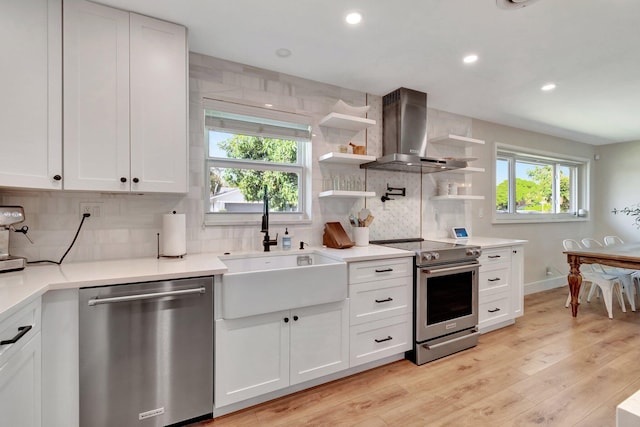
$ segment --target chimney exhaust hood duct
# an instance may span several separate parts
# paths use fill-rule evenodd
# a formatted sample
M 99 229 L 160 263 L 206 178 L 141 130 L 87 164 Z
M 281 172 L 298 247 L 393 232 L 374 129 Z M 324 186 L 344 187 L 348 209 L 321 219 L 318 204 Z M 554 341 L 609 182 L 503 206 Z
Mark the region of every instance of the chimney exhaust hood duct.
M 401 88 L 383 96 L 383 156 L 372 162 L 364 163 L 360 167 L 366 169 L 388 170 L 421 173 L 431 173 L 457 169 L 467 167 L 467 161 L 426 157 L 427 145 L 427 94 L 406 88 Z

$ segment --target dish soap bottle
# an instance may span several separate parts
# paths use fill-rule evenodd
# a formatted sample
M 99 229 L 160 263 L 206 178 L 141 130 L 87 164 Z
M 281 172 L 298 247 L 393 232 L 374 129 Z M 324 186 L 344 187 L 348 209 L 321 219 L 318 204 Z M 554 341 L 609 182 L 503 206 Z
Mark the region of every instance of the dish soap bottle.
M 290 250 L 291 248 L 291 237 L 288 232 L 288 228 L 285 228 L 285 232 L 283 237 L 282 238 L 282 249 L 285 250 Z

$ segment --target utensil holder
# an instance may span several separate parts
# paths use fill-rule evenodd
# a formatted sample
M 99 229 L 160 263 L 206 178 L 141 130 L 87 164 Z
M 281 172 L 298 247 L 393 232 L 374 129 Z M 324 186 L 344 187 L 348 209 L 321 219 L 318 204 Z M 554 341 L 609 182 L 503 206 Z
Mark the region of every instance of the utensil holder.
M 353 240 L 355 241 L 355 245 L 359 247 L 368 246 L 369 244 L 369 227 L 353 227 Z

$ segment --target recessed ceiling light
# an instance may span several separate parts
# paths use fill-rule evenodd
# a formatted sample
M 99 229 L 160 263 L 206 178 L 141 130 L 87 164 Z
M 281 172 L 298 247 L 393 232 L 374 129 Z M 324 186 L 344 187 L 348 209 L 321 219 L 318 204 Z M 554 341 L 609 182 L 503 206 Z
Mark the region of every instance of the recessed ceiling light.
M 345 19 L 348 24 L 354 25 L 360 23 L 362 19 L 362 15 L 357 12 L 353 12 L 346 15 Z
M 471 55 L 468 55 L 463 58 L 463 62 L 468 64 L 473 63 L 475 63 L 478 59 L 478 55 L 474 54 L 469 54 Z
M 286 48 L 280 48 L 275 51 L 275 52 L 278 57 L 285 58 L 291 56 L 292 52 L 292 51 Z
M 542 91 L 550 91 L 555 89 L 556 88 L 556 84 L 554 83 L 545 83 L 541 88 Z
M 265 103 L 264 106 L 268 108 L 274 107 L 273 106 L 273 104 L 267 103 Z

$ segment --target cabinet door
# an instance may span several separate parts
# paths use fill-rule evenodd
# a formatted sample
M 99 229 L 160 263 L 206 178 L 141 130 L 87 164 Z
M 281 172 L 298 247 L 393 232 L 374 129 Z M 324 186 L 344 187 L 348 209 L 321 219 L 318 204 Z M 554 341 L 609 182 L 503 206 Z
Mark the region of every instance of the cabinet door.
M 83 0 L 65 0 L 64 15 L 64 165 L 65 169 L 64 188 L 73 190 L 130 191 L 129 157 L 129 13 Z
M 61 0 L 31 0 L 27 1 L 0 1 L 0 49 L 2 56 L 0 63 L 0 94 L 0 115 L 1 119 L 0 134 L 0 186 L 52 189 L 62 189 L 62 181 L 53 177 L 62 177 L 62 66 L 62 18 Z
M 187 60 L 186 29 L 182 26 L 131 13 L 131 42 L 131 163 L 132 191 L 157 192 L 187 192 L 187 166 L 188 162 L 187 127 Z
M 4 426 L 37 427 L 41 425 L 41 337 L 39 332 L 25 345 L 8 360 L 4 365 L 0 366 L 0 424 Z
M 511 278 L 512 298 L 513 317 L 518 317 L 524 315 L 523 301 L 524 297 L 523 292 L 524 294 L 524 247 L 520 246 L 515 246 L 511 248 L 512 250 Z
M 215 321 L 215 393 L 214 398 L 216 407 L 220 407 L 280 389 L 289 385 L 289 336 L 290 326 L 289 312 L 285 311 L 230 320 L 219 319 Z
M 296 384 L 349 368 L 348 303 L 346 299 L 345 301 L 291 310 L 292 319 L 291 332 L 291 385 Z

